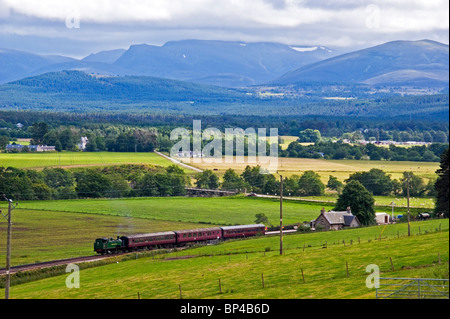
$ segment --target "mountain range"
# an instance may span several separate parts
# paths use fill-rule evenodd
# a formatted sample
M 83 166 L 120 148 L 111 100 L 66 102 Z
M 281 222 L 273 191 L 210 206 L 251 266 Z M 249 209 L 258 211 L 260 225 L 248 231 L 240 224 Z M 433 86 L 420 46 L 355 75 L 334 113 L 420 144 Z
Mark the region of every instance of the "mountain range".
M 289 71 L 336 55 L 333 51 L 325 47 L 291 46 L 275 43 L 252 43 L 221 41 L 192 40 L 166 42 L 163 46 L 158 46 L 143 44 L 130 46 L 128 50 L 121 49 L 105 51 L 90 55 L 82 59 L 76 59 L 59 56 L 42 56 L 26 52 L 4 49 L 0 49 L 0 83 L 5 83 L 25 77 L 66 70 L 77 70 L 95 74 L 124 76 L 125 75 L 150 76 L 228 87 L 237 87 L 261 84 L 275 79 Z
M 185 40 L 167 43 L 161 47 L 146 45 L 133 45 L 128 50 L 118 49 L 89 55 L 82 59 L 75 59 L 62 56 L 44 56 L 8 49 L 0 49 L 0 94 L 0 110 L 24 110 L 78 112 L 114 112 L 200 114 L 257 114 L 262 116 L 321 115 L 346 116 L 401 116 L 414 114 L 442 119 L 448 114 L 449 56 L 449 45 L 428 40 L 414 41 L 395 41 L 361 50 L 338 55 L 330 49 L 323 47 L 290 46 L 273 43 L 251 43 L 216 41 Z M 420 94 L 424 97 L 401 97 L 405 94 Z
M 339 55 L 328 48 L 320 46 L 292 46 L 276 43 L 250 43 L 226 41 L 183 40 L 168 42 L 161 46 L 143 44 L 130 46 L 128 50 L 120 49 L 99 52 L 80 59 L 54 55 L 45 56 L 9 49 L 0 49 L 0 83 L 5 83 L 26 77 L 67 70 L 77 70 L 92 74 L 116 76 L 149 76 L 226 87 L 242 87 L 266 84 L 283 86 L 309 82 L 356 83 L 371 85 L 405 85 L 446 86 L 449 82 L 449 46 L 444 44 L 429 40 L 411 41 L 394 41 L 369 48 Z

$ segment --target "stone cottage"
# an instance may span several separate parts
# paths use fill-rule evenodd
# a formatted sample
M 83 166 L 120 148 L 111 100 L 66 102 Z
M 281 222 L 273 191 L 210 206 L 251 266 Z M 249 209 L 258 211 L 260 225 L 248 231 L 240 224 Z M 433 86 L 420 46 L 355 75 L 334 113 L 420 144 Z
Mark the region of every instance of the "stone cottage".
M 313 227 L 317 229 L 317 226 L 322 227 L 325 231 L 332 230 L 340 230 L 346 227 L 360 227 L 361 224 L 357 217 L 352 214 L 349 206 L 346 211 L 330 211 L 326 212 L 325 209 L 321 209 L 321 213 L 317 219 L 313 223 Z

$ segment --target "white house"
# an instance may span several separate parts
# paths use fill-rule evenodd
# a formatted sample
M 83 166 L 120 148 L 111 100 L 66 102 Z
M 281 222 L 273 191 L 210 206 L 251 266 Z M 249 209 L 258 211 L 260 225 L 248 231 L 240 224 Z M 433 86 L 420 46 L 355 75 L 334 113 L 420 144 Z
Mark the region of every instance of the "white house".
M 80 141 L 81 142 L 77 144 L 79 145 L 77 145 L 79 149 L 84 151 L 86 149 L 86 145 L 90 142 L 89 141 L 87 137 L 81 137 Z
M 382 225 L 389 224 L 389 215 L 387 213 L 381 212 L 379 213 L 375 213 L 375 218 L 377 225 Z

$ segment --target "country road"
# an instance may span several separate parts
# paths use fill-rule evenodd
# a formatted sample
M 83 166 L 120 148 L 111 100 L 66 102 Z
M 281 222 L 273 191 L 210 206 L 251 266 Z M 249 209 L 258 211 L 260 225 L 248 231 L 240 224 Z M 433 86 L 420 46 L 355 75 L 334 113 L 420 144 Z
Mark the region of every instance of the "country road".
M 191 170 L 202 173 L 203 171 L 199 169 L 189 165 L 183 163 L 168 156 L 161 153 L 157 151 L 154 151 L 156 154 L 169 160 L 176 164 L 184 167 Z

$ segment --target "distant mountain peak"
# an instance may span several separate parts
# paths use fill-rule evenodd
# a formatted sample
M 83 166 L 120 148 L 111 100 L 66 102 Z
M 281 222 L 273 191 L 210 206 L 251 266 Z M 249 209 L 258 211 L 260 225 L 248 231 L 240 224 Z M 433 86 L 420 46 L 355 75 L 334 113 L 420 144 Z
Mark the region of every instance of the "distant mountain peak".
M 318 45 L 315 50 L 301 50 L 302 46 L 293 46 L 299 49 L 293 50 L 290 46 L 278 43 L 211 40 L 202 40 L 188 39 L 177 41 L 170 41 L 161 46 L 141 44 L 131 46 L 114 64 L 131 70 L 140 71 L 147 75 L 228 87 L 236 87 L 260 84 L 274 79 L 290 70 L 333 56 L 332 51 Z
M 89 55 L 82 59 L 83 61 L 90 62 L 113 63 L 127 50 L 123 49 L 113 49 L 115 50 L 102 51 L 97 53 L 93 53 Z
M 271 83 L 279 85 L 293 84 L 305 82 L 330 82 L 353 83 L 364 83 L 374 85 L 418 85 L 441 86 L 449 83 L 449 46 L 438 42 L 429 40 L 409 41 L 398 40 L 333 57 L 305 66 L 287 73 Z

